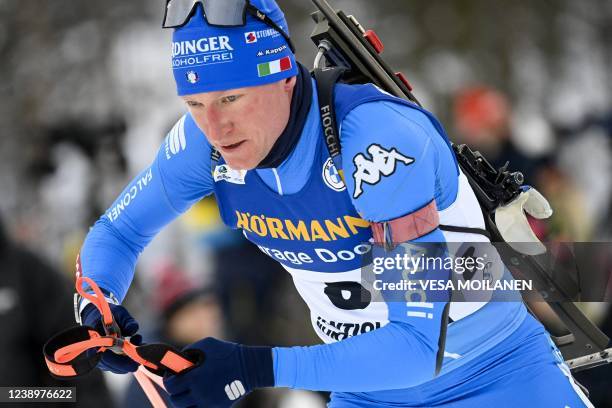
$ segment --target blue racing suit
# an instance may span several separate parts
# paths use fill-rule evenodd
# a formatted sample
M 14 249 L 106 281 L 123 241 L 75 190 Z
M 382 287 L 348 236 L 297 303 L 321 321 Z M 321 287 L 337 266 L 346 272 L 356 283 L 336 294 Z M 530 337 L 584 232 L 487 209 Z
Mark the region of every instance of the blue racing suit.
M 373 86 L 336 85 L 336 105 L 342 151 L 342 171 L 336 169 L 325 146 L 315 87 L 305 123 L 293 152 L 277 167 L 247 171 L 233 170 L 221 160 L 211 160 L 211 147 L 189 113 L 182 117 L 168 134 L 153 163 L 133 180 L 90 231 L 81 252 L 82 272 L 121 300 L 127 295 L 138 255 L 163 227 L 204 197 L 214 193 L 224 222 L 230 227 L 242 229 L 245 237 L 278 262 L 291 274 L 296 287 L 310 309 L 313 328 L 325 344 L 307 347 L 277 347 L 273 349 L 275 386 L 333 392 L 329 407 L 424 407 L 513 406 L 577 407 L 589 404 L 569 374 L 544 328 L 527 311 L 517 294 L 513 301 L 497 301 L 451 303 L 444 358 L 440 375 L 434 374 L 445 301 L 424 303 L 373 301 L 365 297 L 361 277 L 362 255 L 368 252 L 368 243 L 372 236 L 370 223 L 388 221 L 410 214 L 434 201 L 442 224 L 479 228 L 485 226 L 477 200 L 456 163 L 441 124 L 426 111 L 385 94 Z M 463 242 L 486 241 L 481 235 L 436 230 L 416 240 L 422 242 Z

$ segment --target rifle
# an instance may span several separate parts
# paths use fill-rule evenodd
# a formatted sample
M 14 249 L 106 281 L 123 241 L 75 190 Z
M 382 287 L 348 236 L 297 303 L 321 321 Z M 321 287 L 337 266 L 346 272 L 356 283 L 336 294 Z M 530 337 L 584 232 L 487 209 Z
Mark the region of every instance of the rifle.
M 566 292 L 565 288 L 546 271 L 538 257 L 521 253 L 504 240 L 495 222 L 495 210 L 517 198 L 520 193 L 524 178 L 520 172 L 510 172 L 506 166 L 496 170 L 478 151 L 472 151 L 467 145 L 452 145 L 460 168 L 467 178 L 481 206 L 487 231 L 504 261 L 514 276 L 525 273 L 539 282 L 541 301 L 523 298 L 530 312 L 546 327 L 570 368 L 574 371 L 584 370 L 612 362 L 612 348 L 607 348 L 610 339 L 581 312 L 573 302 L 565 301 L 543 302 L 549 294 Z M 384 48 L 381 40 L 374 31 L 365 29 L 354 16 L 345 14 L 342 10 L 334 10 L 326 0 L 311 0 L 318 9 L 311 16 L 316 24 L 311 37 L 318 49 L 314 68 L 323 67 L 323 56 L 329 66 L 342 68 L 341 81 L 349 84 L 372 83 L 392 95 L 422 106 L 412 92 L 413 88 L 402 72 L 394 72 L 380 55 Z

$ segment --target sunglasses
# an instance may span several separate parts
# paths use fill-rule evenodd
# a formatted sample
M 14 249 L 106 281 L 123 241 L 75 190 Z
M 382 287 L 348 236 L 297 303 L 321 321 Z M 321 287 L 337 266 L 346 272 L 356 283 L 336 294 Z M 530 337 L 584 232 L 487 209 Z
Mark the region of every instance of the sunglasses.
M 166 0 L 166 7 L 162 27 L 165 28 L 176 28 L 184 26 L 194 14 L 198 3 L 202 5 L 204 12 L 204 18 L 209 25 L 217 27 L 241 27 L 246 25 L 247 14 L 248 14 L 263 22 L 275 30 L 284 37 L 291 50 L 295 53 L 295 49 L 287 33 L 279 27 L 276 23 L 260 10 L 250 4 L 250 0 Z

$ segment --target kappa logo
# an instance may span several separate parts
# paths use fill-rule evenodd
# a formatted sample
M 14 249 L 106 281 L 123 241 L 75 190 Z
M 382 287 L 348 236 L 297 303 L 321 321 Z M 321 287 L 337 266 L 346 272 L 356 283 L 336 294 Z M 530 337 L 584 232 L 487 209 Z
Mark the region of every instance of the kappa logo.
M 377 144 L 372 144 L 366 149 L 371 158 L 367 158 L 364 154 L 359 153 L 352 159 L 356 169 L 353 175 L 355 182 L 355 190 L 353 196 L 356 200 L 363 192 L 362 183 L 373 185 L 377 184 L 381 180 L 383 176 L 387 177 L 391 175 L 395 172 L 398 161 L 406 165 L 414 164 L 414 158 L 408 157 L 402 154 L 395 148 L 388 150 Z
M 323 166 L 322 175 L 324 181 L 327 186 L 333 190 L 338 192 L 345 191 L 346 187 L 342 177 L 340 173 L 336 168 L 331 158 L 328 159 Z
M 265 56 L 274 55 L 282 52 L 288 48 L 287 45 L 281 45 L 281 46 L 271 49 L 261 50 L 256 53 L 257 57 L 261 57 Z

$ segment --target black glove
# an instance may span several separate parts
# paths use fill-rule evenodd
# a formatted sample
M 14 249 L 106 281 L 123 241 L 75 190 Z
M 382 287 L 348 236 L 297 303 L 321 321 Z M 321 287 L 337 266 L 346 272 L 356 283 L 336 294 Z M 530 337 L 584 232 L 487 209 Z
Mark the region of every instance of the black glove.
M 199 364 L 178 375 L 168 375 L 164 377 L 164 384 L 166 389 L 170 394 L 171 401 L 176 408 L 192 407 L 229 407 L 256 388 L 274 386 L 272 349 L 268 347 L 253 347 L 222 341 L 212 338 L 206 338 L 187 347 L 183 350 L 186 355 L 199 354 Z
M 131 337 L 129 341 L 135 345 L 142 345 L 142 336 L 137 333 L 139 326 L 137 322 L 123 306 L 110 304 L 110 309 L 115 321 L 120 328 L 122 337 Z M 118 374 L 123 374 L 136 371 L 139 364 L 128 357 L 123 355 L 118 355 L 109 349 L 102 353 L 102 357 L 98 365 L 100 369 Z M 83 325 L 95 328 L 101 335 L 105 335 L 100 313 L 94 304 L 88 304 L 81 313 L 82 323 Z M 92 350 L 89 352 L 96 352 Z

